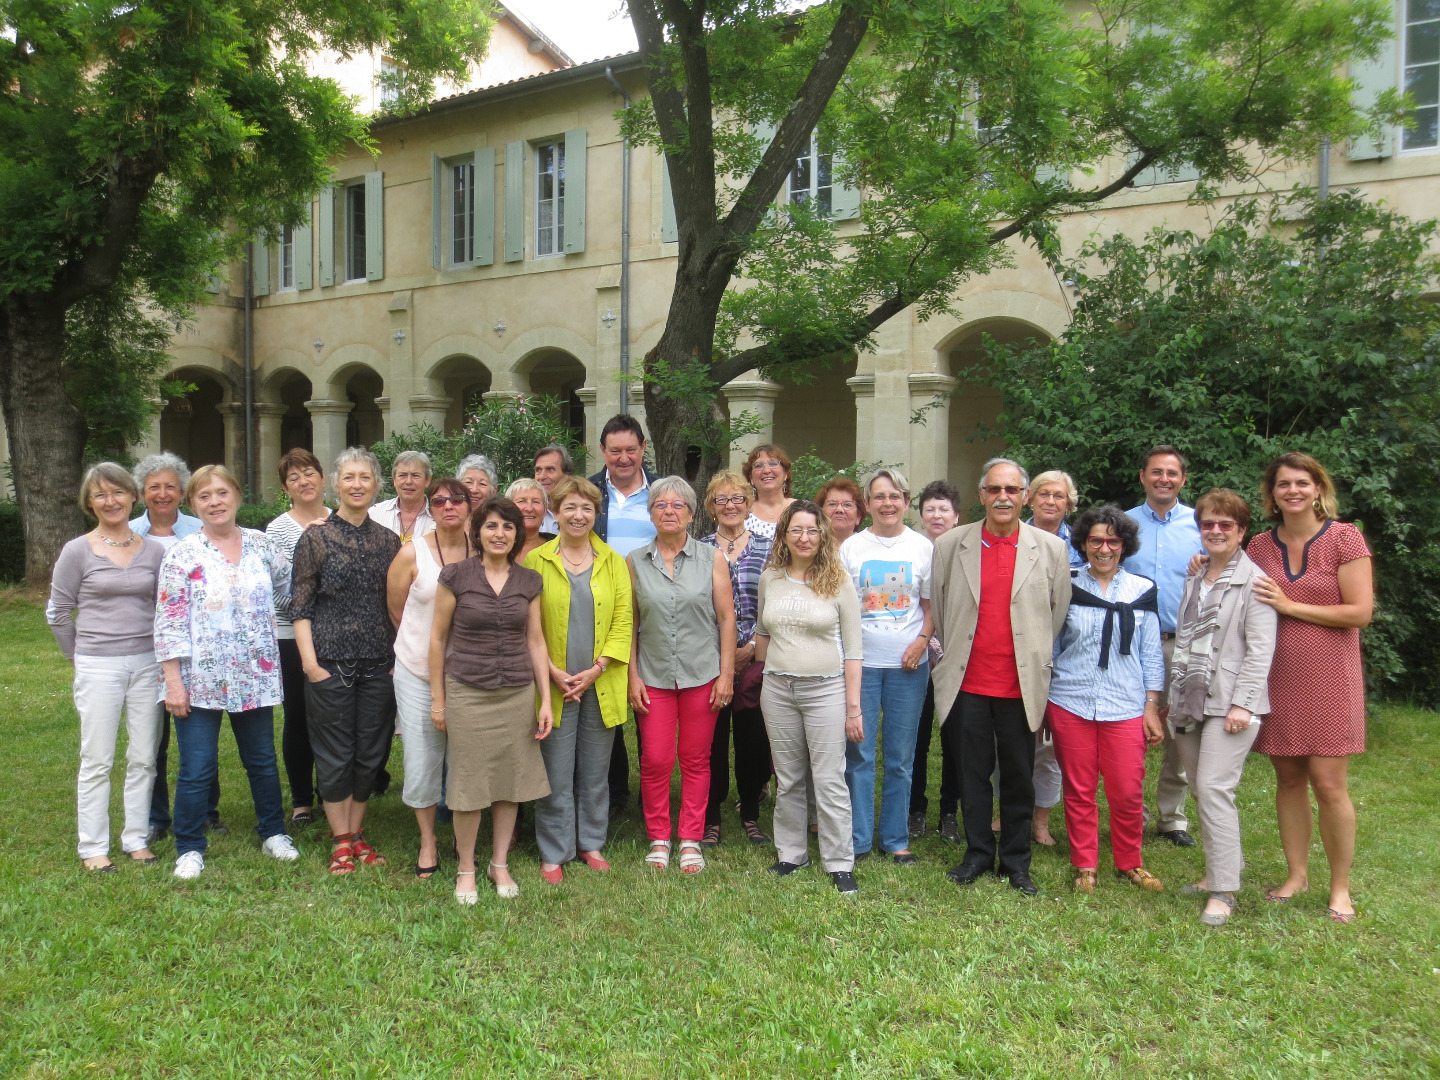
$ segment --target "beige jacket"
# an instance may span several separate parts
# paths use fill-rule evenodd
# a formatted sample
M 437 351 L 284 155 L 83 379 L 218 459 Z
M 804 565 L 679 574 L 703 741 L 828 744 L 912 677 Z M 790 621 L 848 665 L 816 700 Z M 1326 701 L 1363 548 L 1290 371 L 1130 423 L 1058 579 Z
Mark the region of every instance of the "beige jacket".
M 1011 626 L 1022 697 L 1031 731 L 1041 728 L 1051 676 L 1054 638 L 1064 625 L 1071 594 L 1071 575 L 1065 543 L 1053 535 L 1027 524 L 1020 526 L 1015 574 L 1011 598 Z M 932 671 L 936 714 L 942 725 L 948 717 L 964 679 L 977 624 L 981 582 L 982 521 L 955 528 L 937 540 L 932 569 L 931 610 L 944 655 Z
M 1269 714 L 1268 678 L 1275 649 L 1278 617 L 1274 608 L 1259 601 L 1254 594 L 1254 579 L 1262 573 L 1257 565 L 1241 550 L 1238 564 L 1222 599 L 1214 638 L 1212 670 L 1204 707 L 1205 716 L 1224 716 L 1232 705 L 1238 705 L 1257 715 Z M 1198 588 L 1202 574 L 1188 576 L 1183 590 L 1177 630 L 1182 629 L 1189 605 Z

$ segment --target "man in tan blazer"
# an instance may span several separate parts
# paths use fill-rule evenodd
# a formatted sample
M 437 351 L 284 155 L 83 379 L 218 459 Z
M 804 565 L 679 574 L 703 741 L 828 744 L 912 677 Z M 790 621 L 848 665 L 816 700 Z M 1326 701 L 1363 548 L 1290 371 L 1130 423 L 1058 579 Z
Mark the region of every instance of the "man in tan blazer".
M 1054 638 L 1063 626 L 1071 595 L 1070 567 L 1063 540 L 1020 521 L 1030 482 L 1024 469 L 1014 461 L 997 457 L 984 465 L 979 487 L 986 519 L 951 530 L 936 542 L 932 573 L 932 614 L 944 655 L 933 670 L 936 715 L 943 718 L 942 736 L 959 768 L 960 802 L 967 845 L 964 861 L 947 872 L 956 884 L 969 884 L 996 867 L 997 843 L 991 830 L 992 792 L 990 780 L 998 754 L 1000 781 L 999 875 L 1008 878 L 1012 887 L 1030 896 L 1039 891 L 1030 878 L 1035 732 L 1040 728 L 1048 696 Z

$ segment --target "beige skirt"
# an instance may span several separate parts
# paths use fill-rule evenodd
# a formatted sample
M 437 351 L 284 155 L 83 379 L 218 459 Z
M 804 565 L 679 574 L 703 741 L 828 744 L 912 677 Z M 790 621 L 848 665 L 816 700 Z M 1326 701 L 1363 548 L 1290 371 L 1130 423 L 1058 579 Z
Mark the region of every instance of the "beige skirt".
M 453 811 L 481 811 L 496 802 L 526 802 L 549 796 L 550 788 L 536 732 L 535 691 L 533 685 L 485 691 L 446 677 L 446 719 L 448 739 L 448 771 L 446 803 Z

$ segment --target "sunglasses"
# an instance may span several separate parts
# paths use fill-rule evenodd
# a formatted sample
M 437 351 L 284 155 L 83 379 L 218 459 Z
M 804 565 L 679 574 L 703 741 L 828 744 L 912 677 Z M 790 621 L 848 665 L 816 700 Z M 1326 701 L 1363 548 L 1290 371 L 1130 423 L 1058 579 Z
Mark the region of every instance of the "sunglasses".
M 983 490 L 988 494 L 993 495 L 998 495 L 1003 494 L 1013 496 L 1019 496 L 1025 489 L 1019 486 L 999 485 L 986 485 Z
M 1093 537 L 1093 536 L 1086 539 L 1087 546 L 1098 549 L 1105 548 L 1121 549 L 1124 544 L 1123 538 L 1113 538 Z
M 470 498 L 454 495 L 437 495 L 432 497 L 430 501 L 432 506 L 441 507 L 448 505 L 456 505 L 469 504 Z
M 1202 532 L 1206 532 L 1218 530 L 1223 533 L 1228 534 L 1234 531 L 1237 527 L 1237 522 L 1230 520 L 1206 520 L 1200 522 L 1199 528 Z

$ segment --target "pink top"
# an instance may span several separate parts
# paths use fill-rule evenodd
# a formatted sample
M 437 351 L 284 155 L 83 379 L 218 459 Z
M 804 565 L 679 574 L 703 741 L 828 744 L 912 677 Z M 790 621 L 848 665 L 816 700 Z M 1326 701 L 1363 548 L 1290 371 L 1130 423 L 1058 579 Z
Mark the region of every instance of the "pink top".
M 408 542 L 415 548 L 416 574 L 409 591 L 395 641 L 395 653 L 397 661 L 418 678 L 429 681 L 429 651 L 437 583 L 441 567 L 429 549 L 426 536 L 418 536 Z

